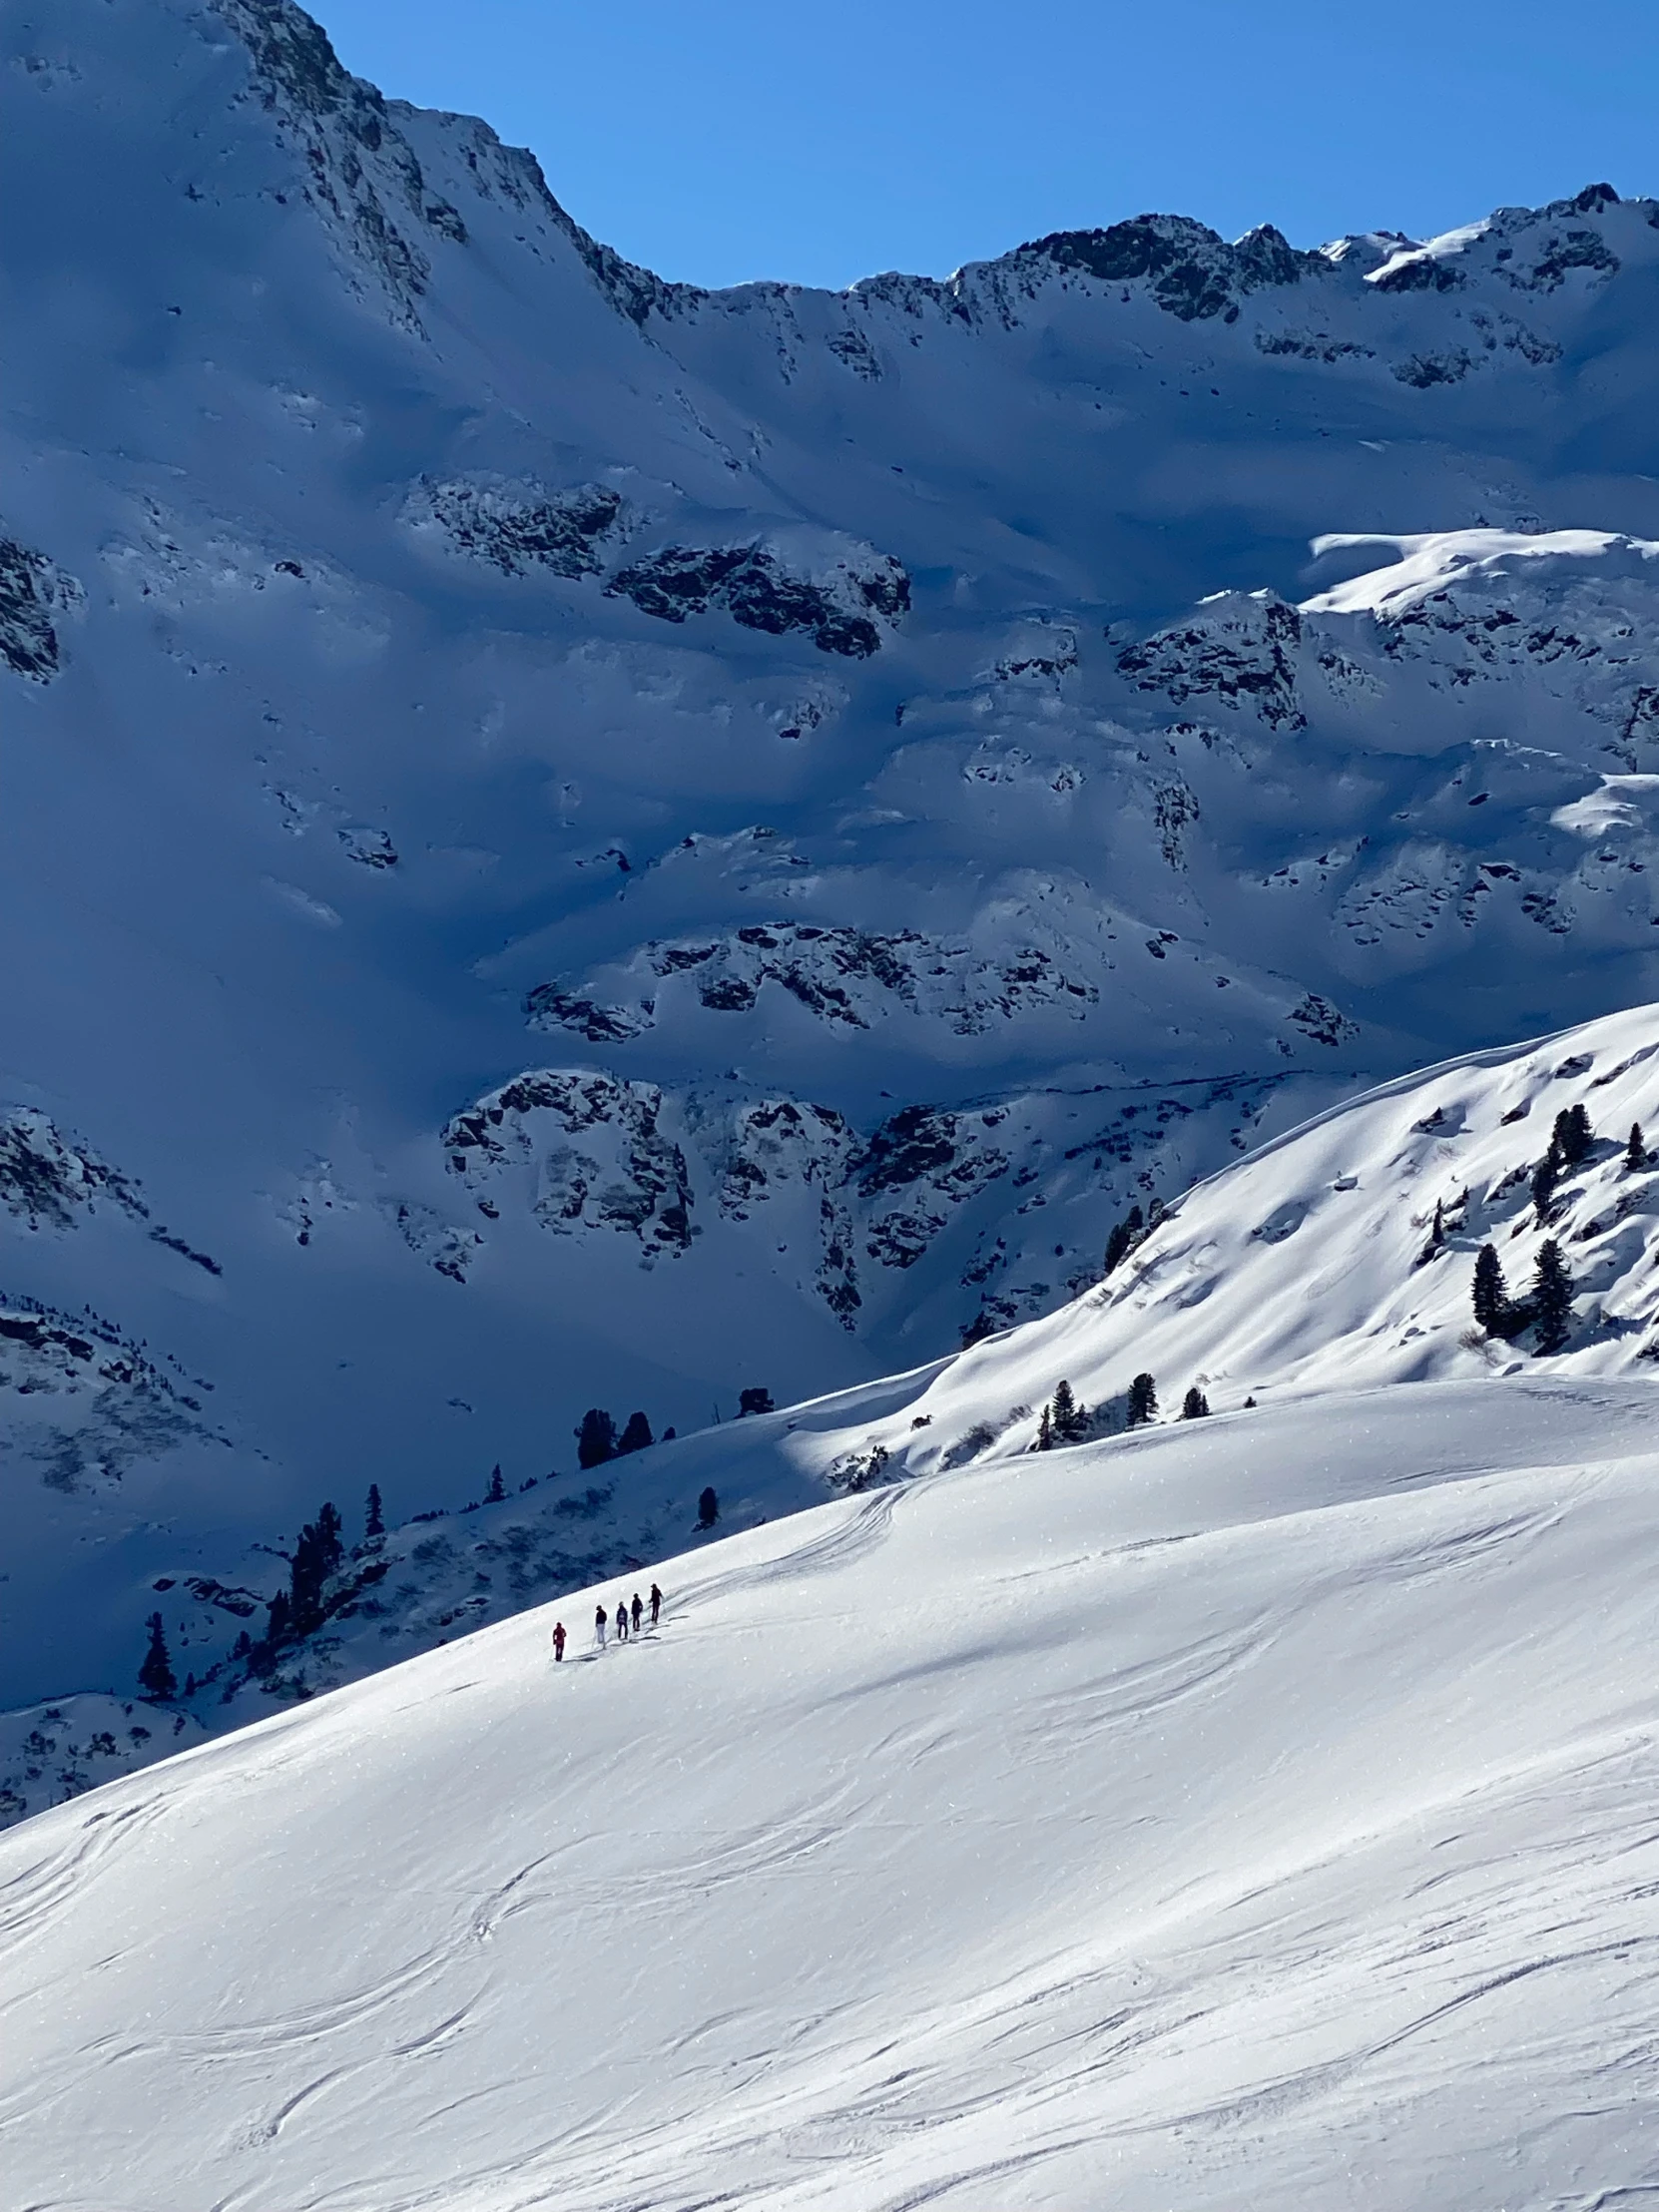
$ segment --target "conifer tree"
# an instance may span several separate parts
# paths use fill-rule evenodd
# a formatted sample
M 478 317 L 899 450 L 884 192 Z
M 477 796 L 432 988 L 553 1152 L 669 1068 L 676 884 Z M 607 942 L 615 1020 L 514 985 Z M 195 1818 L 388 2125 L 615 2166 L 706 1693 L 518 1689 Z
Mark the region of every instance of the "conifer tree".
M 1555 1240 L 1547 1240 L 1539 1249 L 1531 1301 L 1531 1313 L 1536 1326 L 1535 1355 L 1544 1356 L 1560 1352 L 1567 1344 L 1571 1323 L 1571 1304 L 1575 1289 L 1572 1278 Z
M 505 1501 L 506 1491 L 501 1467 L 498 1461 L 494 1466 L 487 1486 L 483 1502 L 492 1504 Z
M 1133 1378 L 1128 1391 L 1127 1408 L 1127 1425 L 1131 1428 L 1150 1423 L 1157 1414 L 1158 1402 L 1154 1379 L 1150 1373 L 1142 1373 Z
M 384 1535 L 384 1525 L 380 1492 L 377 1483 L 370 1483 L 367 1494 L 365 1516 L 365 1539 L 372 1539 Z
M 1642 1128 L 1639 1121 L 1632 1124 L 1626 1150 L 1625 1165 L 1627 1172 L 1638 1172 L 1646 1166 L 1647 1154 Z
M 578 1449 L 579 1466 L 585 1470 L 604 1463 L 616 1455 L 616 1427 L 612 1416 L 602 1408 L 592 1407 L 584 1415 L 575 1433 Z
M 1180 1416 L 1183 1420 L 1209 1416 L 1211 1409 L 1206 1393 L 1196 1384 L 1189 1387 L 1184 1397 Z
M 1472 1303 L 1474 1319 L 1479 1327 L 1490 1335 L 1504 1335 L 1510 1312 L 1508 1295 L 1499 1257 L 1494 1246 L 1490 1242 L 1481 1248 L 1476 1260 L 1472 1285 Z
M 1136 1203 L 1123 1220 L 1116 1224 L 1109 1234 L 1104 1255 L 1104 1274 L 1109 1277 L 1142 1239 L 1145 1232 L 1142 1210 Z
M 718 1496 L 714 1486 L 708 1486 L 701 1492 L 699 1500 L 699 1526 L 706 1528 L 714 1525 L 719 1516 Z
M 1553 1142 L 1535 1168 L 1531 1179 L 1530 1190 L 1537 1221 L 1541 1224 L 1546 1221 L 1562 1167 L 1561 1158 Z
M 140 1686 L 148 1697 L 159 1700 L 170 1700 L 175 1696 L 177 1686 L 169 1655 L 162 1616 L 156 1611 L 148 1620 L 149 1644 L 138 1674 Z
M 740 1417 L 771 1412 L 777 1409 L 772 1394 L 765 1386 L 755 1386 L 740 1390 Z
M 651 1446 L 655 1440 L 649 1421 L 643 1411 L 635 1411 L 629 1416 L 616 1445 L 616 1456 L 625 1455 Z
M 1052 1433 L 1054 1443 L 1064 1445 L 1081 1441 L 1086 1433 L 1088 1421 L 1087 1409 L 1076 1401 L 1070 1382 L 1063 1379 L 1056 1386 L 1052 1403 Z
M 1554 1120 L 1551 1144 L 1564 1166 L 1575 1166 L 1588 1156 L 1593 1144 L 1593 1133 L 1585 1107 L 1580 1103 L 1558 1113 Z
M 329 1577 L 338 1570 L 344 1558 L 340 1515 L 331 1502 L 323 1501 L 315 1520 L 301 1528 L 290 1562 L 287 1632 L 302 1637 L 320 1626 L 325 1616 L 321 1593 Z
M 1034 1450 L 1046 1452 L 1053 1447 L 1054 1441 L 1051 1404 L 1045 1402 L 1041 1411 L 1037 1436 L 1033 1446 Z
M 1444 1246 L 1445 1236 L 1443 1201 L 1436 1200 L 1428 1239 L 1412 1265 L 1419 1267 L 1429 1263 Z

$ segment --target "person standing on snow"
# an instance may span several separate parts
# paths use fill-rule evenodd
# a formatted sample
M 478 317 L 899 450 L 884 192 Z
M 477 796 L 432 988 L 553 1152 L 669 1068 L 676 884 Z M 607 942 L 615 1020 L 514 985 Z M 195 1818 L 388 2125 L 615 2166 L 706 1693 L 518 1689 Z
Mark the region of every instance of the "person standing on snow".
M 606 1643 L 608 1617 L 605 1607 L 601 1604 L 596 1611 L 596 1641 L 599 1649 L 604 1650 Z
M 658 1586 L 653 1582 L 650 1594 L 650 1605 L 651 1623 L 654 1628 L 658 1625 L 659 1616 L 662 1599 L 662 1594 Z
M 626 1604 L 620 1601 L 616 1610 L 615 1623 L 619 1641 L 626 1641 L 628 1634 L 628 1618 Z
M 644 1610 L 640 1594 L 636 1591 L 632 1599 L 631 1612 L 632 1631 L 636 1636 L 640 1633 L 643 1610 Z
M 552 1644 L 556 1663 L 562 1661 L 563 1654 L 567 1638 L 562 1622 L 556 1622 L 552 1634 Z

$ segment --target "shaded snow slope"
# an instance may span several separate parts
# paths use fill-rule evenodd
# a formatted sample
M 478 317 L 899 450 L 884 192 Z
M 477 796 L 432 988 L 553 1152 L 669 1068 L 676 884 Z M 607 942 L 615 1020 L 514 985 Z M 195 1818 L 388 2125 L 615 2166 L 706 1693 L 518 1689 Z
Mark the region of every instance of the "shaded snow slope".
M 3 2143 L 16 2200 L 194 2212 L 229 2203 L 604 2208 L 706 2205 L 880 2212 L 917 2204 L 1153 2208 L 1351 2200 L 1382 2212 L 1621 2202 L 1655 2185 L 1647 2075 L 1655 1936 L 1653 1603 L 1659 1543 L 1649 1391 L 1626 1382 L 1527 1378 L 1325 1398 L 962 1474 L 836 1504 L 669 1565 L 661 1630 L 592 1664 L 581 1598 L 573 1657 L 552 1667 L 539 1611 L 31 1821 L 0 1842 Z
M 1036 241 L 942 280 L 881 276 L 844 293 L 668 285 L 592 241 L 484 124 L 382 102 L 285 0 L 45 0 L 3 30 L 0 193 L 14 210 L 0 275 L 0 684 L 8 745 L 0 881 L 8 956 L 0 1078 L 0 1407 L 12 1572 L 38 1630 L 0 1645 L 0 1704 L 127 1689 L 157 1599 L 191 1667 L 217 1665 L 246 1621 L 192 1583 L 269 1595 L 302 1519 L 379 1481 L 392 1523 L 571 1469 L 573 1424 L 592 1402 L 686 1432 L 758 1385 L 782 1401 L 858 1385 L 1066 1304 L 1095 1277 L 1109 1226 L 1363 1087 L 1429 1059 L 1653 997 L 1659 497 L 1650 372 L 1659 208 L 1598 189 L 1419 243 L 1380 237 L 1304 254 L 1266 230 L 1234 245 L 1170 216 Z

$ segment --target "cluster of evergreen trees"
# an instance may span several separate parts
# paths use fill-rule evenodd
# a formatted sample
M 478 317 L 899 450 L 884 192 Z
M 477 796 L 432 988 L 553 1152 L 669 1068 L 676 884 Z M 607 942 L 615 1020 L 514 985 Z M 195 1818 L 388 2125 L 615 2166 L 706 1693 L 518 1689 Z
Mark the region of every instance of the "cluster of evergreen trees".
M 1535 1328 L 1535 1353 L 1541 1357 L 1564 1349 L 1570 1333 L 1574 1282 L 1557 1244 L 1552 1238 L 1539 1247 L 1531 1293 L 1523 1300 L 1510 1299 L 1496 1248 L 1490 1244 L 1483 1246 L 1476 1260 L 1472 1286 L 1472 1302 L 1475 1321 L 1487 1334 L 1510 1342 L 1530 1327 Z
M 1538 1223 L 1547 1221 L 1556 1188 L 1564 1174 L 1587 1158 L 1594 1144 L 1594 1134 L 1585 1107 L 1580 1103 L 1559 1112 L 1555 1119 L 1549 1146 L 1534 1170 L 1531 1181 L 1531 1193 Z
M 1132 1205 L 1128 1214 L 1110 1231 L 1104 1253 L 1103 1275 L 1109 1277 L 1124 1260 L 1157 1229 L 1166 1217 L 1167 1210 L 1161 1201 L 1153 1199 L 1145 1216 L 1138 1204 Z
M 604 1408 L 594 1407 L 587 1410 L 575 1431 L 579 1467 L 587 1470 L 616 1458 L 650 1447 L 656 1440 L 644 1411 L 633 1411 L 619 1433 L 615 1419 Z M 674 1438 L 675 1431 L 672 1427 L 664 1431 L 664 1441 Z
M 288 1589 L 277 1593 L 270 1603 L 266 1643 L 272 1650 L 311 1634 L 326 1619 L 325 1585 L 344 1563 L 344 1549 L 341 1517 L 332 1503 L 324 1500 L 314 1521 L 303 1525 L 290 1558 Z
M 1086 1440 L 1093 1424 L 1093 1415 L 1076 1397 L 1069 1381 L 1062 1379 L 1057 1384 L 1052 1398 L 1042 1407 L 1037 1437 L 1031 1449 L 1043 1451 Z M 1154 1376 L 1144 1372 L 1132 1378 L 1125 1399 L 1125 1427 L 1132 1429 L 1155 1422 L 1158 1414 L 1159 1402 Z M 1206 1393 L 1196 1383 L 1186 1391 L 1179 1418 L 1190 1419 L 1209 1416 L 1211 1409 Z

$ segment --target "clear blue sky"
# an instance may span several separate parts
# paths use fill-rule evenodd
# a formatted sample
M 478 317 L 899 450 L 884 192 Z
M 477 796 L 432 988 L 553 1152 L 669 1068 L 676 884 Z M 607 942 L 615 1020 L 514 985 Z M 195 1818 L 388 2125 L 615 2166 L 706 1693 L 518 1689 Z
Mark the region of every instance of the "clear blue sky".
M 555 196 L 598 237 L 668 276 L 719 284 L 761 276 L 834 285 L 886 268 L 938 275 L 1054 229 L 1096 226 L 1148 209 L 1193 214 L 1229 236 L 1272 220 L 1299 246 L 1374 227 L 1430 235 L 1504 204 L 1535 204 L 1605 179 L 1626 195 L 1659 194 L 1659 0 L 1396 0 L 1369 8 L 1327 0 L 314 0 L 345 64 L 400 98 L 479 114 L 539 156 Z

